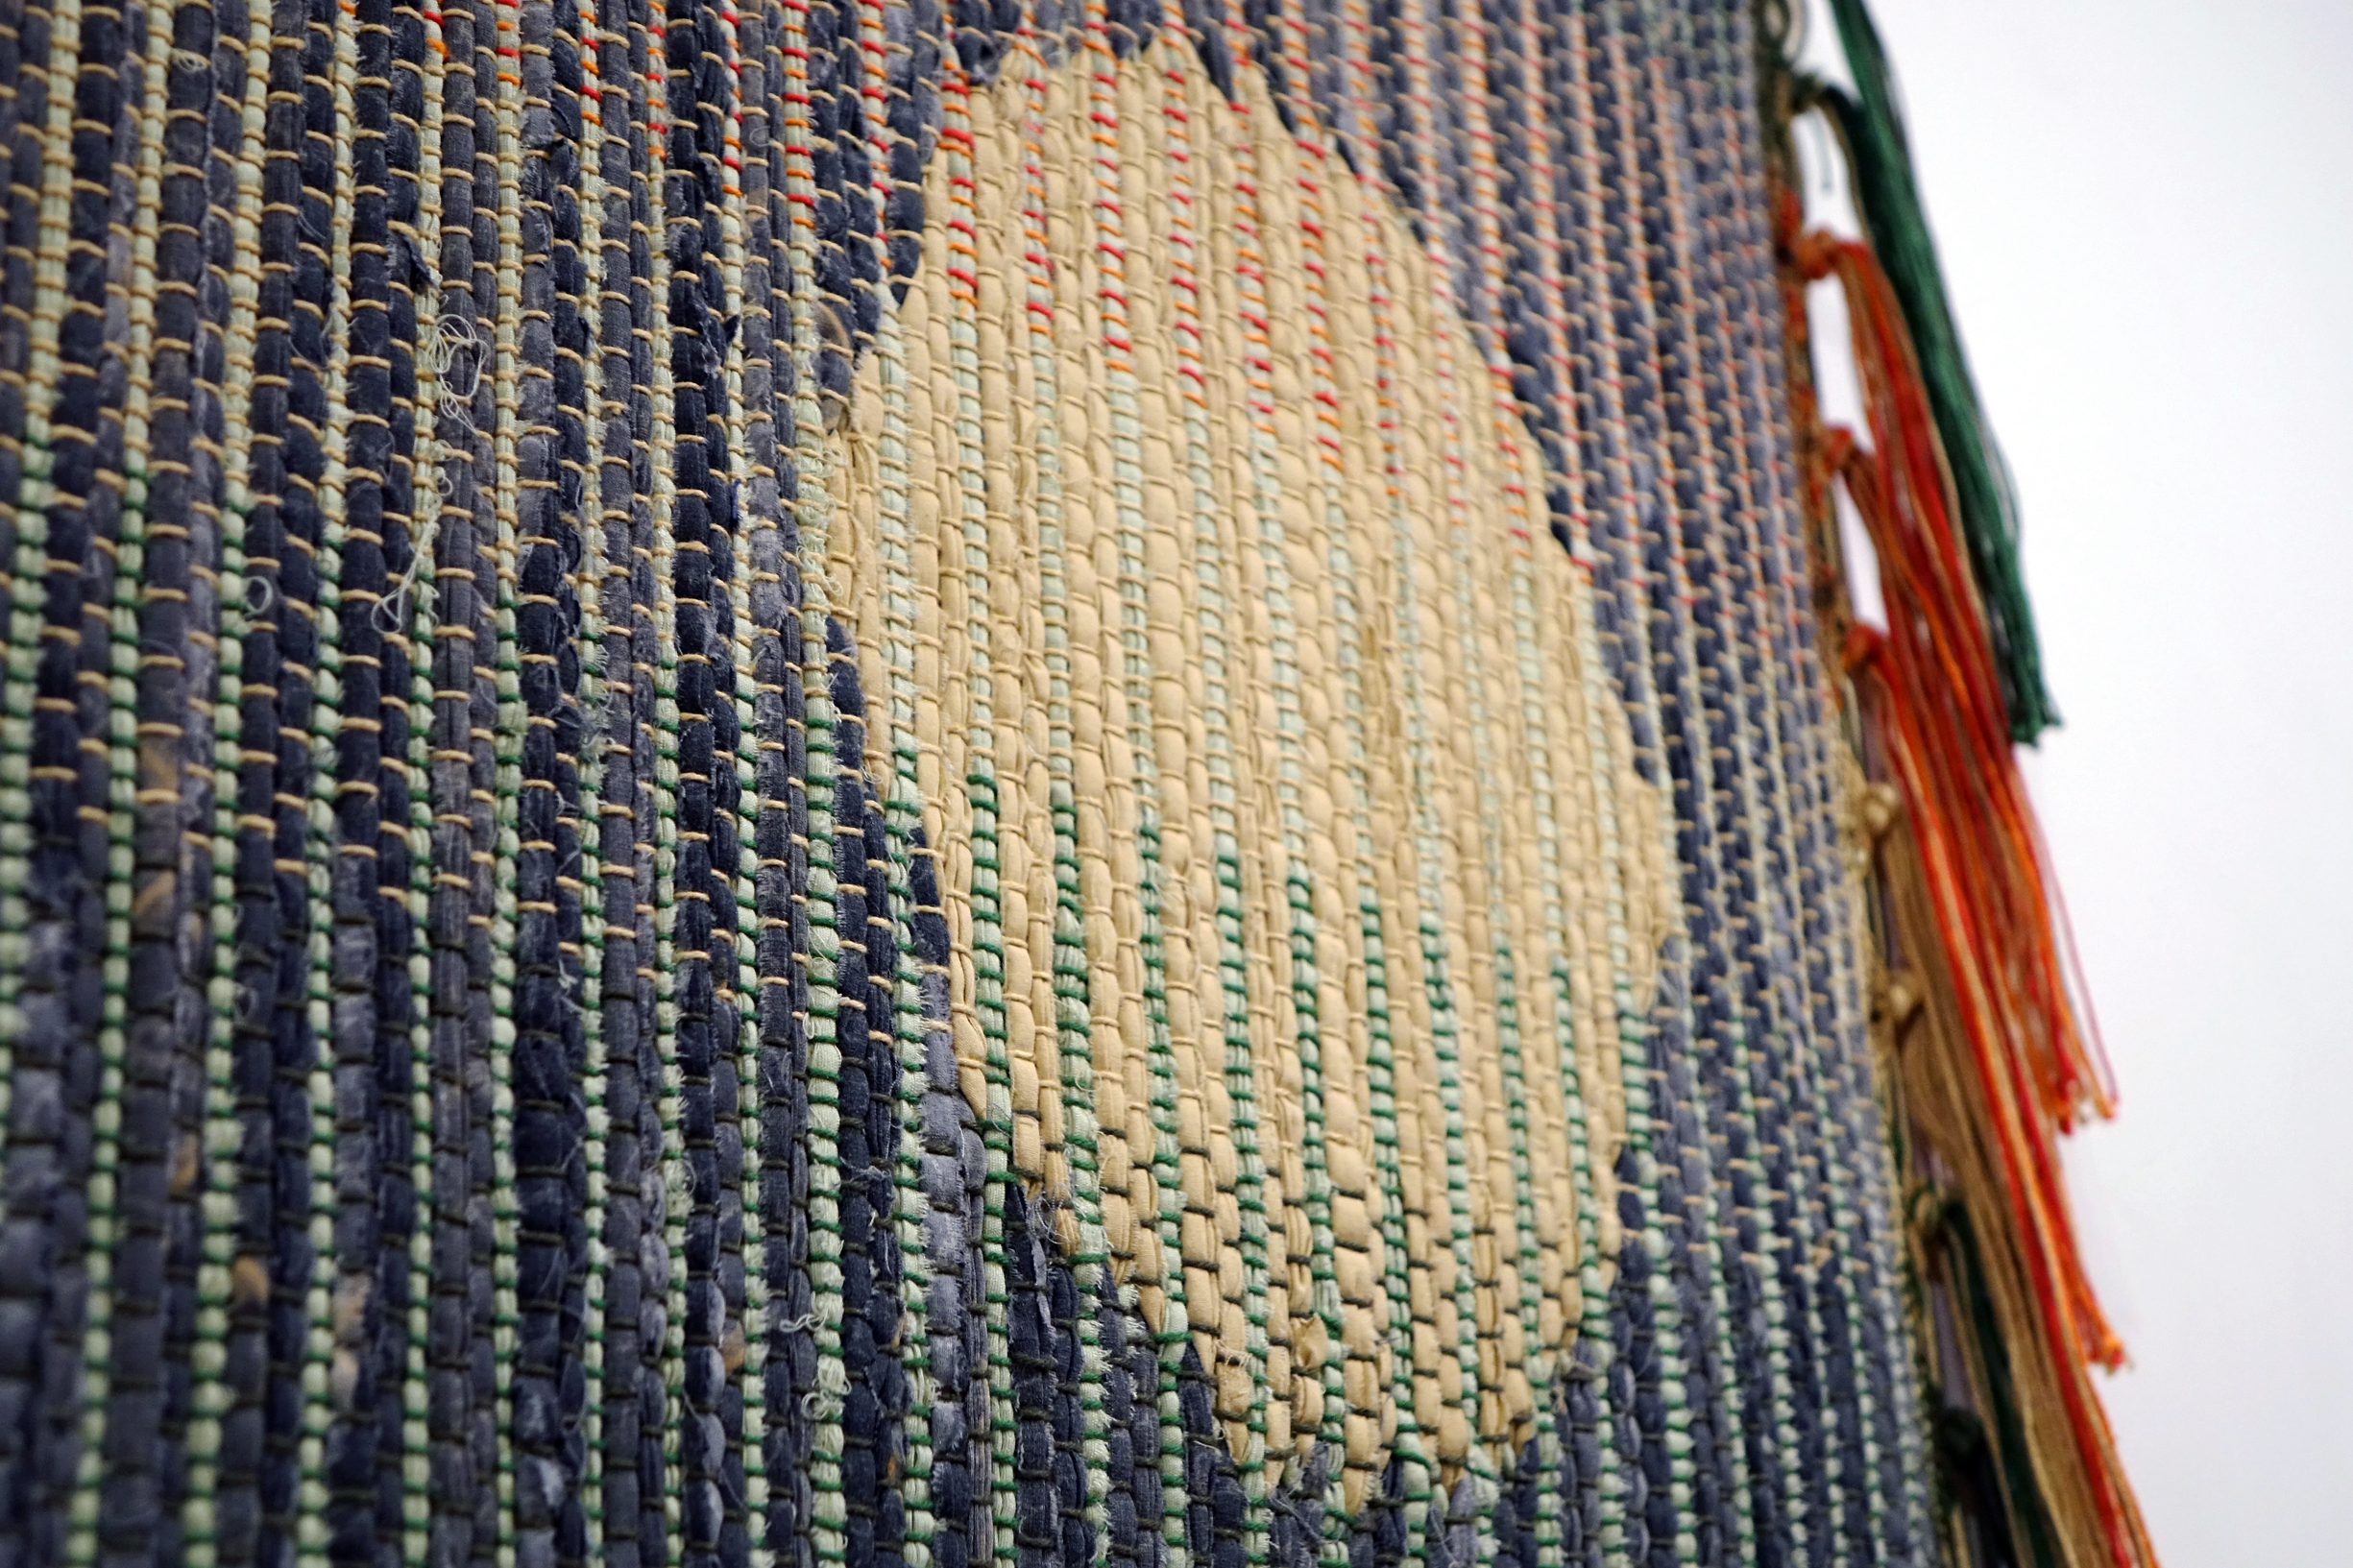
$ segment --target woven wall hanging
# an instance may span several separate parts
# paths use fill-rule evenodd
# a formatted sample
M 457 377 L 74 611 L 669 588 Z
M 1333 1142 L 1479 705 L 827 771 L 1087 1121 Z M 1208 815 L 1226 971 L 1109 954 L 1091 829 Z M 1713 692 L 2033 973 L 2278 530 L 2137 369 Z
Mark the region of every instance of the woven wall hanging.
M 1427 1568 L 2151 1562 L 2084 1367 L 2117 1356 L 2074 1257 L 2052 1138 L 2109 1101 L 2053 940 L 2042 853 L 2007 748 L 2048 719 L 2006 494 L 1967 381 L 1869 21 L 1840 0 L 1854 95 L 1790 74 L 1780 21 L 1729 0 L 210 0 L 175 6 L 0 0 L 0 547 L 9 637 L 0 741 L 0 1564 L 782 1564 L 788 1568 Z M 1808 390 L 1802 287 L 1829 276 L 1849 289 L 1871 428 L 1822 430 Z M 1870 242 L 1801 233 L 1788 195 L 1791 117 L 1819 111 L 1842 129 Z M 1829 506 L 1841 486 L 1872 530 L 1895 630 L 1853 621 Z

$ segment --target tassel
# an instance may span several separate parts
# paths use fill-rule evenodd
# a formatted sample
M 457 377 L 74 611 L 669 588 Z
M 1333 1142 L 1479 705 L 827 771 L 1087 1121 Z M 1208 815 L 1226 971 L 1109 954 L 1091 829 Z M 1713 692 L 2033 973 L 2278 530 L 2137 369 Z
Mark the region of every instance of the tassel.
M 1933 242 L 1913 177 L 1908 147 L 1885 55 L 1863 0 L 1832 0 L 1831 7 L 1857 91 L 1854 97 L 1831 85 L 1814 89 L 1835 119 L 1847 147 L 1858 208 L 1918 355 L 1918 372 L 1947 461 L 1972 577 L 1980 599 L 2010 736 L 2027 745 L 2059 718 L 2042 674 L 2039 645 L 2018 559 L 2018 507 L 2009 473 L 1984 417 L 1946 295 Z
M 2059 1568 L 2066 1560 L 2055 1523 L 2035 1481 L 2021 1408 L 2002 1345 L 2000 1320 L 1966 1205 L 1956 1199 L 1938 1203 L 1934 1228 L 1938 1250 L 1969 1344 L 1968 1366 L 1991 1420 L 1967 1434 L 1961 1413 L 1949 1411 L 1939 1423 L 1940 1447 L 1961 1447 L 1950 1456 L 1959 1473 L 1982 1484 L 1991 1481 L 2003 1502 L 2002 1513 L 2015 1539 L 1996 1544 L 1996 1551 L 2028 1568 Z M 1966 1438 L 1974 1436 L 1985 1476 L 1967 1450 Z
M 1897 295 L 1869 248 L 1816 232 L 1792 242 L 1793 260 L 1808 280 L 1835 274 L 1846 290 L 1871 445 L 1866 449 L 1844 428 L 1826 432 L 1825 462 L 1845 485 L 1876 548 L 1890 630 L 1851 626 L 1842 658 L 1908 807 L 1926 884 L 2001 1171 L 2005 1198 L 2037 1311 L 2057 1366 L 2066 1417 L 2083 1457 L 2103 1535 L 2120 1566 L 2148 1561 L 2137 1511 L 2120 1477 L 2104 1415 L 2079 1366 L 2122 1364 L 2123 1348 L 2101 1313 L 2076 1249 L 2056 1144 L 2080 1119 L 2113 1114 L 2113 1081 L 2072 996 L 2047 854 L 2015 761 L 1986 607 L 1977 594 L 1955 527 L 1953 483 Z

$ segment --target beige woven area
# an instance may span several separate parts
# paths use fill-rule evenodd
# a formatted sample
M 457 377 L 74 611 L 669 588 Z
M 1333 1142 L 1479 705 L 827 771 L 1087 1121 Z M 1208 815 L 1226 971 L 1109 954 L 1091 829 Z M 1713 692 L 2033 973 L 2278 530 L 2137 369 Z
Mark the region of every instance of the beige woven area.
M 1342 1397 L 1351 1508 L 1395 1436 L 1401 1402 L 1448 1469 L 1465 1461 L 1472 1435 L 1518 1443 L 1618 1240 L 1611 1168 L 1623 1133 L 1623 1024 L 1644 1013 L 1672 901 L 1657 802 L 1631 770 L 1625 716 L 1593 667 L 1591 584 L 1550 538 L 1527 536 L 1541 468 L 1410 230 L 1336 157 L 1314 157 L 1282 129 L 1254 72 L 1237 109 L 1212 89 L 1189 49 L 1161 40 L 1131 60 L 1013 61 L 997 86 L 948 107 L 973 133 L 973 157 L 933 159 L 925 258 L 831 444 L 830 594 L 854 629 L 869 691 L 905 690 L 955 946 L 953 1010 L 966 1093 L 985 1113 L 990 1090 L 973 962 L 974 769 L 995 777 L 1013 1165 L 1038 1191 L 1076 1198 L 1058 1217 L 1072 1249 L 1098 1212 L 1116 1279 L 1134 1283 L 1153 1327 L 1179 1294 L 1238 1455 L 1262 1449 L 1272 1470 L 1305 1449 Z M 1086 1093 L 1056 1040 L 1055 791 L 1071 800 L 1085 960 Z M 1149 923 L 1164 956 L 1168 1059 L 1176 1078 L 1182 1217 L 1174 1257 L 1161 1233 L 1144 955 Z M 1366 910 L 1373 910 L 1395 1060 L 1395 1169 L 1379 1155 Z M 1307 1193 L 1325 1180 L 1340 1343 L 1315 1306 Z M 1244 973 L 1250 1137 L 1238 1138 L 1228 974 Z M 1237 873 L 1239 935 L 1218 924 L 1220 855 Z M 1322 1067 L 1310 1086 L 1295 1050 L 1310 998 Z M 1157 822 L 1156 920 L 1144 898 L 1144 821 Z M 1248 1235 L 1238 1192 L 1256 1180 L 1266 1231 Z M 1392 1366 L 1392 1325 L 1411 1317 L 1412 1367 Z M 1073 1172 L 1071 1143 L 1094 1146 L 1094 1170 Z

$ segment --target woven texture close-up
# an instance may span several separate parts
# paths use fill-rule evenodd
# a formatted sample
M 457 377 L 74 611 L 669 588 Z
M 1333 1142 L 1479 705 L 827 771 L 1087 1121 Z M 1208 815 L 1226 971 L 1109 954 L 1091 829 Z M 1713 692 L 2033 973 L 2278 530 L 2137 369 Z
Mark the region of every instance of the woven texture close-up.
M 2075 1253 L 2055 1138 L 2111 1103 L 2010 745 L 2050 723 L 2007 490 L 1937 277 L 1883 58 L 1859 3 L 1836 5 L 1858 92 L 1796 72 L 1783 11 L 1737 0 L 0 0 L 0 1563 L 865 1568 L 1574 1568 L 2154 1565 L 2087 1369 L 2120 1357 Z M 1844 289 L 1869 428 L 1828 429 L 1815 410 L 1806 300 Z M 1863 235 L 1806 229 L 1790 125 L 1812 115 L 1852 160 Z M 1887 625 L 1851 610 L 1839 506 L 1875 546 Z

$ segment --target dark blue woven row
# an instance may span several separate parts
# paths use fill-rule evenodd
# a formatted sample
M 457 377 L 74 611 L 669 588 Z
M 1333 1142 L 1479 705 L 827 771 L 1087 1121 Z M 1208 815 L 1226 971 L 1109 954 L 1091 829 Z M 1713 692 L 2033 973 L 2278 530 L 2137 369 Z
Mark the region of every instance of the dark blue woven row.
M 79 858 L 72 826 L 75 803 L 66 781 L 47 772 L 32 790 L 28 821 L 36 844 L 28 889 L 28 943 L 19 999 L 27 1022 L 12 1049 L 6 1218 L 0 1220 L 0 1543 L 13 1556 L 56 1542 L 55 1513 L 34 1510 L 38 1488 L 57 1466 L 44 1375 L 52 1289 L 61 1280 L 60 1223 L 76 1218 L 63 1207 L 74 1152 L 65 1142 L 67 1082 L 75 1055 L 68 994 L 74 981 L 71 939 Z M 9 158 L 6 274 L 0 287 L 0 476 L 9 495 L 20 494 L 27 467 L 28 385 L 44 125 L 47 117 L 50 20 L 46 7 L 11 3 L 0 35 L 0 146 Z M 36 579 L 12 573 L 7 591 L 11 615 L 38 614 L 47 642 L 37 656 L 33 685 L 43 707 L 34 721 L 28 760 L 49 770 L 69 765 L 79 736 L 69 711 L 54 706 L 70 698 L 74 682 L 70 646 L 59 633 L 79 630 L 79 560 L 57 553 L 67 535 L 42 544 L 47 566 Z M 13 509 L 0 510 L 0 525 L 12 561 L 33 544 Z
M 534 1 L 520 11 L 527 144 L 522 170 L 522 382 L 516 459 L 522 552 L 515 637 L 526 720 L 517 814 L 517 954 L 512 1068 L 517 1224 L 517 1346 L 509 1385 L 515 1481 L 515 1550 L 519 1564 L 578 1563 L 585 1556 L 587 1239 L 586 1042 L 578 959 L 581 949 L 581 761 L 588 731 L 579 702 L 581 609 L 575 585 L 587 545 L 579 519 L 590 458 L 586 414 L 586 281 L 579 204 L 579 67 L 576 11 Z M 352 1561 L 371 1559 L 375 1542 L 352 1542 Z
M 891 1001 L 898 937 L 885 885 L 889 852 L 883 816 L 873 786 L 854 762 L 865 754 L 865 707 L 849 636 L 837 621 L 827 621 L 827 640 L 837 768 L 833 812 L 837 934 L 836 1039 L 840 1050 L 837 1207 L 841 1235 L 841 1352 L 849 1383 L 842 1418 L 847 1568 L 892 1568 L 902 1560 L 907 1520 L 896 1481 L 904 1468 L 908 1389 L 902 1364 L 901 1250 L 892 1218 L 899 1150 L 898 1067 Z
M 656 322 L 649 257 L 642 228 L 652 220 L 646 121 L 648 47 L 646 0 L 601 0 L 599 67 L 603 208 L 597 226 L 599 439 L 595 489 L 601 514 L 606 575 L 599 593 L 605 635 L 600 663 L 608 694 L 596 726 L 603 736 L 598 854 L 605 898 L 599 1022 L 605 1056 L 605 1183 L 600 1495 L 595 1499 L 607 1557 L 623 1568 L 667 1560 L 662 1434 L 667 1423 L 662 1346 L 668 1265 L 661 1228 L 664 1139 L 657 1105 L 661 1080 L 654 995 L 655 674 L 651 350 Z
M 736 704 L 732 594 L 738 527 L 728 438 L 728 393 L 719 365 L 735 325 L 728 316 L 716 220 L 728 112 L 725 77 L 714 64 L 726 47 L 717 10 L 697 0 L 668 0 L 664 29 L 667 136 L 661 207 L 669 281 L 666 311 L 672 402 L 672 574 L 678 721 L 672 931 L 680 1125 L 686 1179 L 683 1411 L 677 1424 L 684 1561 L 696 1566 L 744 1560 L 749 1542 L 743 1461 L 740 1359 L 724 1348 L 743 1334 L 740 1194 L 742 1146 L 738 1122 L 736 962 L 740 723 Z

